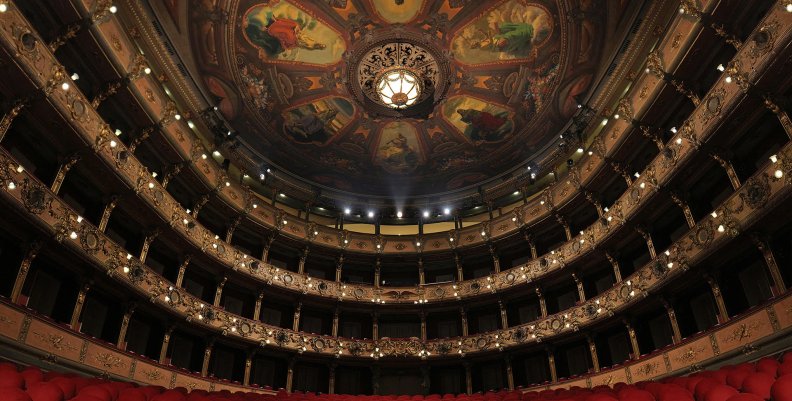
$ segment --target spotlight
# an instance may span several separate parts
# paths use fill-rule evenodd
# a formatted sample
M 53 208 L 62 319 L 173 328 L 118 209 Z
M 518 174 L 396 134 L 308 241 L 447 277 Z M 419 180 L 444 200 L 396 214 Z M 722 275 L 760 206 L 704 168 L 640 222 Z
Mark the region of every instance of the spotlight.
M 114 5 L 109 8 L 109 11 L 114 14 L 118 11 L 117 7 Z
M 368 211 L 367 215 L 368 215 L 369 218 L 373 218 L 374 216 L 374 212 L 372 211 Z
M 450 208 L 447 207 L 443 209 L 443 213 L 446 215 L 450 215 L 451 211 Z
M 430 216 L 430 212 L 427 210 L 423 211 L 423 214 L 422 214 L 424 218 L 428 218 Z
M 347 208 L 344 209 L 344 214 L 346 215 L 350 215 L 351 213 L 351 209 L 347 207 Z
M 716 69 L 721 72 L 725 71 L 725 66 L 724 68 L 723 64 L 719 64 Z
M 79 76 L 77 73 L 73 73 L 71 76 L 71 78 L 74 82 L 75 81 L 79 80 L 80 77 Z
M 402 218 L 403 216 L 403 212 L 401 211 L 397 211 L 396 215 L 398 219 L 399 218 Z

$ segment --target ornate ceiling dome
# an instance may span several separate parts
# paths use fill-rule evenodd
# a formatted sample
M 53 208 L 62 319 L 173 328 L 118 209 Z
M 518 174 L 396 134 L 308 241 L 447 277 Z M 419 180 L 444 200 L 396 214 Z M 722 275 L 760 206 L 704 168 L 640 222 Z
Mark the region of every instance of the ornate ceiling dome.
M 237 133 L 238 148 L 250 165 L 273 166 L 320 188 L 363 195 L 389 197 L 426 196 L 461 190 L 509 174 L 533 158 L 556 148 L 558 137 L 577 109 L 573 97 L 587 94 L 601 69 L 608 20 L 615 18 L 585 1 L 571 9 L 565 0 L 532 0 L 467 1 L 459 0 L 236 0 L 221 8 L 209 0 L 190 10 L 189 26 L 194 58 L 206 88 L 218 101 L 219 109 Z M 587 18 L 567 18 L 576 13 Z

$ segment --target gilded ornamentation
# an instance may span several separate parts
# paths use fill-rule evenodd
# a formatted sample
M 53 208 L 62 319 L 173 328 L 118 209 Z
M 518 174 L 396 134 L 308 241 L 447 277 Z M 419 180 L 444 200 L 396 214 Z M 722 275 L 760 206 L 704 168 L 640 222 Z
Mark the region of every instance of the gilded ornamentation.
M 691 346 L 680 355 L 675 358 L 677 362 L 690 362 L 694 360 L 698 354 L 705 351 L 704 346 L 699 346 L 695 348 Z
M 47 333 L 40 333 L 35 331 L 31 333 L 48 344 L 52 349 L 59 350 L 77 351 L 77 347 L 69 341 L 63 341 L 65 340 L 63 336 L 59 334 Z
M 109 353 L 104 352 L 100 352 L 95 355 L 95 360 L 100 364 L 106 369 L 122 367 L 126 366 L 126 363 L 120 358 L 116 356 Z
M 711 92 L 704 100 L 704 107 L 700 117 L 702 124 L 706 125 L 714 118 L 720 115 L 723 105 L 723 101 L 726 95 L 725 89 L 721 88 Z
M 140 373 L 142 373 L 145 378 L 150 382 L 156 382 L 160 381 L 161 378 L 162 380 L 162 372 L 158 370 L 154 369 L 150 369 L 152 370 L 141 370 Z
M 12 325 L 16 323 L 17 322 L 13 320 L 7 316 L 4 315 L 0 315 L 0 323 L 2 323 L 8 325 Z
M 724 345 L 733 342 L 742 342 L 743 340 L 750 339 L 753 331 L 762 327 L 763 323 L 753 322 L 748 324 L 745 323 L 739 324 L 731 331 L 730 335 L 726 337 L 723 341 Z
M 744 190 L 740 192 L 739 196 L 748 206 L 754 209 L 763 208 L 769 198 L 770 192 L 769 178 L 767 174 L 760 174 L 762 175 L 752 177 L 747 180 L 744 185 Z

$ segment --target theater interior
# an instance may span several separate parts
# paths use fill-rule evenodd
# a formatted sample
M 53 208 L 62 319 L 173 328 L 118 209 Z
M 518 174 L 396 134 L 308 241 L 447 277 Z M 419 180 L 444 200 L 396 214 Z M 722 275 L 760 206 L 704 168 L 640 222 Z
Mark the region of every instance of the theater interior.
M 792 0 L 0 0 L 0 401 L 791 401 L 792 391 Z

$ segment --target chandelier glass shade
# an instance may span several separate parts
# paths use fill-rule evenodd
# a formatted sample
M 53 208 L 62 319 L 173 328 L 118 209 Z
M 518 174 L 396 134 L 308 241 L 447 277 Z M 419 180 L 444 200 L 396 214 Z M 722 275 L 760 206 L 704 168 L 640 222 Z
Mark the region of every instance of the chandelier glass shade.
M 414 104 L 419 98 L 421 94 L 421 88 L 418 77 L 413 73 L 406 69 L 401 68 L 385 72 L 379 80 L 376 89 L 382 103 L 389 107 L 397 109 L 404 109 Z

